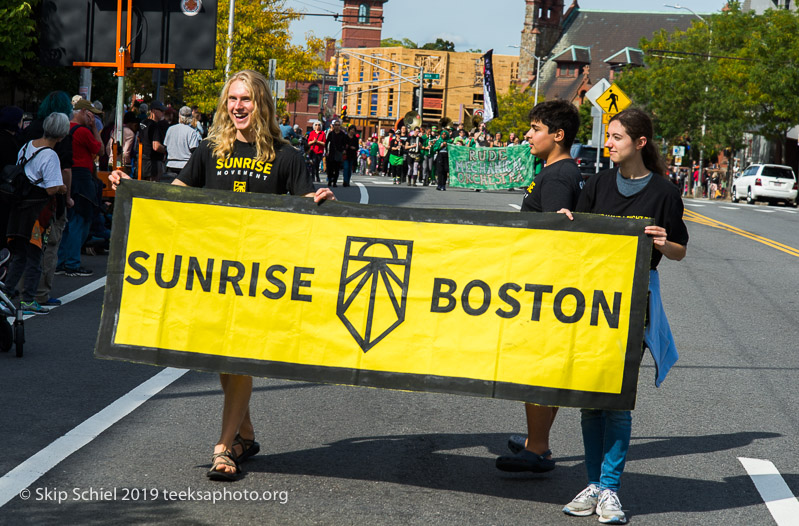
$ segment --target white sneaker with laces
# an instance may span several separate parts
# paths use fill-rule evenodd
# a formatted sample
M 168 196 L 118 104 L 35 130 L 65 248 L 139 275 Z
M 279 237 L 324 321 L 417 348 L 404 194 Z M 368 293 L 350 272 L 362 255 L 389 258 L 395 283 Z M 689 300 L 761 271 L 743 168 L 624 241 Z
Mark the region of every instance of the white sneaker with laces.
M 626 516 L 622 509 L 617 493 L 609 489 L 604 489 L 600 494 L 598 503 L 596 507 L 596 512 L 599 516 L 599 522 L 605 524 L 627 524 Z
M 596 509 L 600 493 L 598 486 L 591 484 L 582 491 L 569 503 L 562 509 L 565 514 L 575 516 L 588 516 L 593 515 Z

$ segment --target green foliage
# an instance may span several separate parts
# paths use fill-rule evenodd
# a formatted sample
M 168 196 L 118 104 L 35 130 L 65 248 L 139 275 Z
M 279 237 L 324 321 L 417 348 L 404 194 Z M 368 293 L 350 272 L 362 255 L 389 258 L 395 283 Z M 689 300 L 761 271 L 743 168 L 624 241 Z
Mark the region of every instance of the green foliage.
M 483 51 L 480 49 L 469 49 L 465 51 L 469 53 L 476 53 L 483 54 Z
M 506 139 L 511 131 L 520 137 L 524 137 L 525 133 L 530 129 L 529 113 L 534 105 L 534 95 L 528 91 L 520 91 L 516 84 L 511 84 L 510 90 L 505 95 L 498 95 L 498 101 L 499 116 L 492 120 L 486 125 L 491 133 L 502 132 Z
M 593 118 L 591 115 L 591 111 L 593 106 L 590 101 L 586 98 L 579 109 L 580 125 L 578 132 L 576 136 L 575 142 L 583 144 L 587 144 L 592 138 L 593 122 Z
M 252 69 L 267 74 L 269 59 L 277 59 L 276 78 L 289 82 L 316 79 L 316 70 L 325 67 L 320 54 L 324 48 L 324 41 L 311 34 L 307 36 L 305 47 L 291 45 L 289 27 L 290 21 L 299 19 L 302 15 L 286 7 L 286 0 L 238 0 L 235 4 L 235 22 L 233 40 L 233 53 L 230 73 L 245 69 Z M 217 20 L 216 68 L 212 70 L 197 70 L 186 73 L 184 81 L 184 97 L 188 102 L 198 105 L 201 111 L 209 112 L 214 110 L 225 81 L 226 50 L 228 41 L 227 32 L 229 3 L 220 1 Z
M 36 23 L 32 13 L 33 7 L 37 0 L 28 1 L 10 0 L 0 0 L 0 48 L 2 52 L 0 56 L 0 69 L 18 72 L 22 68 L 23 60 L 34 56 L 33 45 L 37 40 L 35 35 Z
M 769 10 L 759 16 L 751 11 L 743 12 L 737 3 L 731 2 L 726 12 L 706 16 L 707 24 L 697 19 L 687 31 L 659 32 L 650 40 L 643 39 L 640 46 L 645 52 L 647 67 L 627 70 L 621 74 L 618 83 L 637 105 L 645 107 L 656 117 L 656 133 L 673 145 L 690 139 L 695 157 L 703 147 L 706 159 L 723 147 L 742 148 L 743 133 L 752 131 L 784 145 L 788 130 L 799 123 L 799 41 L 799 13 L 786 10 Z M 703 122 L 707 126 L 703 137 Z
M 437 38 L 435 42 L 429 43 L 424 44 L 420 49 L 431 50 L 454 52 L 455 48 L 454 43 L 440 38 Z
M 418 45 L 414 42 L 408 38 L 404 38 L 400 40 L 392 38 L 381 39 L 380 47 L 401 47 L 409 49 L 418 49 Z

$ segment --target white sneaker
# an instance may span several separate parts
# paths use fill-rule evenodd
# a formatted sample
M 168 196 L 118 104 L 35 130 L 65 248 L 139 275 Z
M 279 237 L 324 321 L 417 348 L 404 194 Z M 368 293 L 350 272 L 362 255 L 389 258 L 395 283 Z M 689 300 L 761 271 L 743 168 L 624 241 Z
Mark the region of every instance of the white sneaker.
M 593 515 L 596 509 L 600 493 L 598 486 L 591 484 L 577 495 L 572 501 L 565 506 L 562 510 L 565 514 L 575 516 L 588 516 Z
M 627 524 L 626 516 L 622 509 L 617 493 L 611 489 L 606 489 L 601 492 L 598 503 L 596 507 L 596 512 L 599 516 L 599 522 L 605 524 Z

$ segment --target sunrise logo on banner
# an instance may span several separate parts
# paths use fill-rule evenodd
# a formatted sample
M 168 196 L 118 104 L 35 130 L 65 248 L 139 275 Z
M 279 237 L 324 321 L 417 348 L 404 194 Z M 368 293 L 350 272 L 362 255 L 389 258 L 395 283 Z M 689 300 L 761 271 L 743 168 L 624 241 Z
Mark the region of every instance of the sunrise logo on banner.
M 336 312 L 362 350 L 366 352 L 373 347 L 404 321 L 405 315 L 413 241 L 405 241 L 352 237 L 348 237 L 345 250 L 345 257 L 342 267 L 338 302 Z
M 610 409 L 634 408 L 641 354 L 652 243 L 643 230 L 652 220 L 576 214 L 572 222 L 560 214 L 524 214 L 486 211 L 374 207 L 334 201 L 318 205 L 306 198 L 190 188 L 126 180 L 117 190 L 103 313 L 95 352 L 96 356 L 172 367 L 308 381 L 504 398 L 548 405 Z

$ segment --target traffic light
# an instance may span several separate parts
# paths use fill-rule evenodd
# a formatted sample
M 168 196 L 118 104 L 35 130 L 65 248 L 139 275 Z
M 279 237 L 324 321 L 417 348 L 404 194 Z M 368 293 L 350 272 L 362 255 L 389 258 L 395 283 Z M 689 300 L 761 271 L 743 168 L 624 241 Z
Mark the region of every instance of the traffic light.
M 347 109 L 347 105 L 345 104 L 346 105 L 342 105 L 341 112 L 341 117 L 342 121 L 344 121 L 348 120 Z

